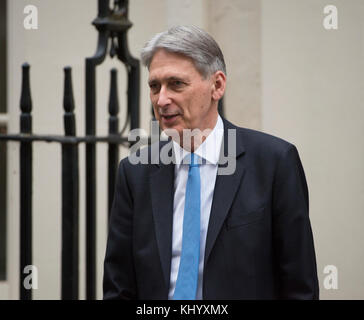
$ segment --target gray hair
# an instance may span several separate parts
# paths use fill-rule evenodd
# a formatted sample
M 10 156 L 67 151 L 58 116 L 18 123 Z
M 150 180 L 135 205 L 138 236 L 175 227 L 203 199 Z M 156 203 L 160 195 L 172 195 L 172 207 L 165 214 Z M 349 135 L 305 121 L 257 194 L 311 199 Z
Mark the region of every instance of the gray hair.
M 141 59 L 143 64 L 149 68 L 151 62 L 154 55 L 158 49 L 163 49 L 169 52 L 181 54 L 192 59 L 196 68 L 205 79 L 217 71 L 222 71 L 226 75 L 226 68 L 222 51 L 214 39 L 205 31 L 195 26 L 176 26 L 157 34 L 150 40 L 146 43 L 141 52 Z

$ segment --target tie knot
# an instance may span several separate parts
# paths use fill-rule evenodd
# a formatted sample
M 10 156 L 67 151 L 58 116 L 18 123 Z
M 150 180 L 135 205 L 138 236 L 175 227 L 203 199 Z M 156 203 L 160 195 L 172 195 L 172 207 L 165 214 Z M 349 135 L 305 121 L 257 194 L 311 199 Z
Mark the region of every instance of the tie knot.
M 190 162 L 190 167 L 197 167 L 199 166 L 198 159 L 200 158 L 193 153 L 191 153 Z

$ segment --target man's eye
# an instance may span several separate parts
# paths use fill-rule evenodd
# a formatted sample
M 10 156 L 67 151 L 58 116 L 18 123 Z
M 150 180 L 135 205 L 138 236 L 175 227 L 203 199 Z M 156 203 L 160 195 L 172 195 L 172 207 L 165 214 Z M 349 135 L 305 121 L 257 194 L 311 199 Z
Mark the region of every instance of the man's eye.
M 184 84 L 185 83 L 179 80 L 175 80 L 172 82 L 172 86 L 177 87 L 182 87 Z
M 158 84 L 155 84 L 153 83 L 148 86 L 150 86 L 150 90 L 153 92 L 157 92 L 159 89 L 159 88 Z

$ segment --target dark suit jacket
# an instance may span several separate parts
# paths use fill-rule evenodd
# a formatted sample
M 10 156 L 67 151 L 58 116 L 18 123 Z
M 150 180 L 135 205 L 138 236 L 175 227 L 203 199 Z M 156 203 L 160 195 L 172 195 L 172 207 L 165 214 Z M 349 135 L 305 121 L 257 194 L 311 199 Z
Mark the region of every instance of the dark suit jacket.
M 307 184 L 299 156 L 295 146 L 283 140 L 257 131 L 237 127 L 224 119 L 224 145 L 225 153 L 228 145 L 226 129 L 236 129 L 236 172 L 232 175 L 217 175 L 206 243 L 203 278 L 203 299 L 318 299 L 319 291 L 314 246 L 308 211 L 309 206 Z M 172 245 L 172 230 L 174 183 L 174 164 L 144 164 L 132 165 L 126 157 L 120 162 L 110 222 L 106 254 L 104 265 L 104 299 L 168 299 Z M 150 147 L 143 149 L 150 151 Z

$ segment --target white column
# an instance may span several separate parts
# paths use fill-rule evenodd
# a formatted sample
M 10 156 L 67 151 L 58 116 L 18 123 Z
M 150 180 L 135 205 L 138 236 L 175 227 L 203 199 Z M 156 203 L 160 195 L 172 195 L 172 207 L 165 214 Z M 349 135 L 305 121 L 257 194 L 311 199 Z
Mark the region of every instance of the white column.
M 217 41 L 222 49 L 227 67 L 227 87 L 225 97 L 225 114 L 228 120 L 232 120 L 235 124 L 256 129 L 261 129 L 261 17 L 260 0 L 227 0 L 223 1 L 219 0 L 210 0 L 208 3 L 208 29 Z

